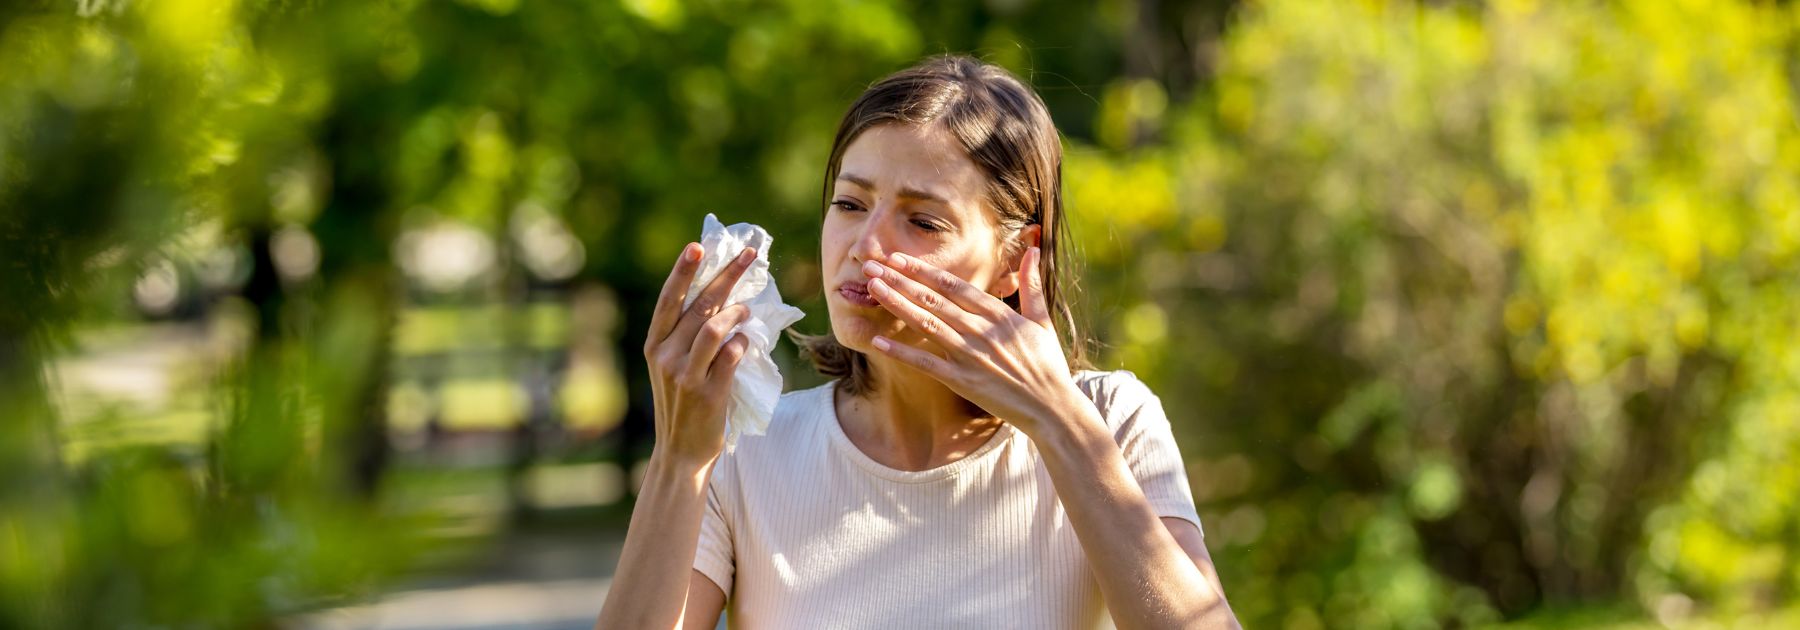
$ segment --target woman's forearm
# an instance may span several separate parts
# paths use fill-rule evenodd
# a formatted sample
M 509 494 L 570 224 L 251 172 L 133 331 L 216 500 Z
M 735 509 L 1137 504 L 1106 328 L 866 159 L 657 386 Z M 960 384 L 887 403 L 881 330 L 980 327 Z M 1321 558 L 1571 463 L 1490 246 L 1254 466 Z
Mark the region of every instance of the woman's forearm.
M 706 489 L 713 462 L 676 461 L 659 453 L 650 459 L 641 491 L 635 504 L 618 566 L 597 623 L 597 628 L 678 628 L 686 602 L 706 499 Z
M 1089 405 L 1070 405 L 1083 417 L 1038 423 L 1038 435 L 1032 436 L 1043 456 L 1051 478 L 1091 566 L 1115 623 L 1121 628 L 1234 628 L 1239 626 L 1220 593 L 1197 568 L 1154 511 L 1097 411 Z

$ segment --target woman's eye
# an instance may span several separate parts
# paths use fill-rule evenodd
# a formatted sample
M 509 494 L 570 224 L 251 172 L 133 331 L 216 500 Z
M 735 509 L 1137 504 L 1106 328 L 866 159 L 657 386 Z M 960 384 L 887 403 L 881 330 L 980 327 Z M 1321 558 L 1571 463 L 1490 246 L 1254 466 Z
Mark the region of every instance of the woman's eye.
M 837 200 L 830 203 L 830 206 L 846 212 L 861 212 L 866 210 L 853 201 L 845 200 Z M 922 219 L 912 219 L 910 223 L 925 232 L 930 233 L 942 232 L 943 228 L 929 221 Z

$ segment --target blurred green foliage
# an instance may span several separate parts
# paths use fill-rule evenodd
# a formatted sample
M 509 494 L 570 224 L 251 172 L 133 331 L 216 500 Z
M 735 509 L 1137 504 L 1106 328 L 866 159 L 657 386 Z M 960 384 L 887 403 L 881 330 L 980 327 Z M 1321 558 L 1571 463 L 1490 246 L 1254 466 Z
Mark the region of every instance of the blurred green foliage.
M 1800 146 L 1795 103 L 1799 14 L 1792 6 L 1711 2 L 1426 4 L 1289 0 L 1250 3 L 1227 33 L 1211 93 L 1161 120 L 1170 140 L 1156 151 L 1078 153 L 1068 169 L 1076 213 L 1091 224 L 1089 286 L 1125 306 L 1111 328 L 1121 364 L 1149 372 L 1170 406 L 1183 411 L 1192 475 L 1226 583 L 1264 586 L 1232 591 L 1233 604 L 1249 619 L 1292 627 L 1476 624 L 1550 603 L 1626 598 L 1671 620 L 1691 610 L 1758 611 L 1793 601 L 1797 579 L 1800 418 Z M 1121 118 L 1164 109 L 1152 83 L 1115 93 Z
M 466 344 L 502 353 L 502 372 L 593 330 L 532 298 L 547 282 L 534 230 L 567 230 L 585 253 L 562 284 L 604 284 L 623 325 L 605 332 L 630 415 L 646 413 L 637 342 L 671 257 L 709 211 L 770 227 L 780 285 L 823 331 L 816 256 L 819 178 L 838 116 L 867 82 L 933 52 L 976 51 L 1036 84 L 1067 136 L 1066 189 L 1086 267 L 1083 297 L 1107 367 L 1132 368 L 1154 385 L 1175 420 L 1211 545 L 1235 609 L 1250 627 L 1435 627 L 1517 620 L 1550 627 L 1761 613 L 1791 605 L 1800 577 L 1800 140 L 1794 103 L 1800 76 L 1800 7 L 1768 2 L 1440 2 L 1269 0 L 1243 3 L 769 2 L 718 0 L 362 2 L 35 0 L 0 7 L 0 333 L 0 627 L 246 626 L 370 592 L 429 549 L 434 520 L 386 479 L 392 403 L 428 396 L 393 367 Z M 57 401 L 45 365 L 106 338 L 94 329 L 130 320 L 133 283 L 167 269 L 205 271 L 215 249 L 243 257 L 241 276 L 197 307 L 224 324 L 221 368 L 182 377 L 193 420 L 167 438 L 130 439 L 145 420 L 131 409 Z M 465 243 L 497 262 L 490 273 L 422 275 L 415 234 Z M 491 373 L 444 389 L 484 423 L 525 396 Z M 784 356 L 796 386 L 817 381 Z

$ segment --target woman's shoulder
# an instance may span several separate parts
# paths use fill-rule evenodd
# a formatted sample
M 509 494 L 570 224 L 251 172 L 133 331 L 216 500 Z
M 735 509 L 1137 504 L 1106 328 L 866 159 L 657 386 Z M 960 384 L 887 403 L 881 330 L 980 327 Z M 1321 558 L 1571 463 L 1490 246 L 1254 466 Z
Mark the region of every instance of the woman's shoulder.
M 1089 397 L 1097 402 L 1141 402 L 1147 397 L 1155 396 L 1148 386 L 1136 374 L 1128 370 L 1083 370 L 1075 373 L 1074 377 L 1078 385 Z
M 1077 384 L 1101 412 L 1109 426 L 1117 427 L 1120 423 L 1157 398 L 1153 391 L 1130 370 L 1081 370 L 1074 375 Z

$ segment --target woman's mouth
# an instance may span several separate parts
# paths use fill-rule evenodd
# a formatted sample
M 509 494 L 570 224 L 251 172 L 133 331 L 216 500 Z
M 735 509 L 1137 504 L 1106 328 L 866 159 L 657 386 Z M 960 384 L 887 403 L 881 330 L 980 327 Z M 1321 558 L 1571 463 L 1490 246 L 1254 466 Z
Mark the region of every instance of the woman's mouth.
M 878 307 L 879 303 L 869 294 L 866 282 L 849 281 L 839 285 L 835 291 L 847 302 L 853 305 L 863 307 Z

